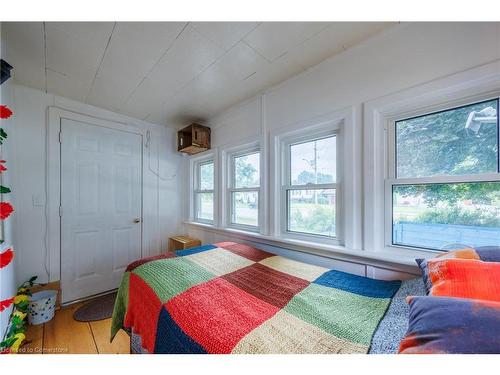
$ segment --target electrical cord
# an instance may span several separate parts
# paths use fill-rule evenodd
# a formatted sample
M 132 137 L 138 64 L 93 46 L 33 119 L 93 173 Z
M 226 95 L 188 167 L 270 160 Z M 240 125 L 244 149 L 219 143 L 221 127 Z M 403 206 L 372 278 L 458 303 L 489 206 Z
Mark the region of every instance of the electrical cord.
M 151 131 L 147 129 L 146 136 L 146 141 L 145 146 L 148 150 L 148 168 L 152 174 L 153 173 L 156 176 L 162 181 L 170 181 L 174 179 L 177 175 L 180 169 L 182 163 L 178 163 L 178 165 L 174 173 L 169 177 L 162 177 L 159 172 L 159 165 L 158 168 L 158 172 L 151 167 Z

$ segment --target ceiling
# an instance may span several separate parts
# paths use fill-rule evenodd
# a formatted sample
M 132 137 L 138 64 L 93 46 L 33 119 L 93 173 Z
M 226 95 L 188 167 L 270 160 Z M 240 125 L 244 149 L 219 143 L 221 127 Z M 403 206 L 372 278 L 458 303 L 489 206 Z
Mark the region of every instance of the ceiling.
M 178 126 L 194 120 L 203 120 L 284 80 L 305 70 L 393 25 L 393 23 L 277 22 L 254 23 L 246 22 L 59 22 L 8 23 L 1 24 L 2 40 L 6 45 L 1 56 L 14 66 L 13 75 L 16 81 L 25 85 L 154 123 Z

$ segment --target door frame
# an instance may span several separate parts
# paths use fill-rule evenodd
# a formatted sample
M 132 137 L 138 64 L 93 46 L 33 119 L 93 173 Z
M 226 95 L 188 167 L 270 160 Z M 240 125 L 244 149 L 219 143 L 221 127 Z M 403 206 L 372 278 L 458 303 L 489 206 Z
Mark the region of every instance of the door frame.
M 60 134 L 63 119 L 78 121 L 93 125 L 136 134 L 141 136 L 141 185 L 140 189 L 141 199 L 141 247 L 140 252 L 142 257 L 146 248 L 144 232 L 144 173 L 145 169 L 144 146 L 144 141 L 146 138 L 147 129 L 132 126 L 122 122 L 112 121 L 70 111 L 56 107 L 49 107 L 48 110 L 46 146 L 46 176 L 45 187 L 47 192 L 46 213 L 46 223 L 47 227 L 45 240 L 48 251 L 47 257 L 48 261 L 49 278 L 49 282 L 56 281 L 61 281 L 62 272 L 61 267 L 62 250 L 61 245 L 61 218 L 60 214 L 61 196 L 61 151 Z

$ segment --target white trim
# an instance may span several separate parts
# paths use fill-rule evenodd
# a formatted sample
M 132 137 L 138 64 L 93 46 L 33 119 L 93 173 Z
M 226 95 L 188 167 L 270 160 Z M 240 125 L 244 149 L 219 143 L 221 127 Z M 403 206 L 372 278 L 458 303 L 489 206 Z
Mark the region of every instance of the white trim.
M 219 170 L 217 156 L 217 149 L 216 148 L 209 150 L 191 157 L 189 161 L 189 220 L 195 222 L 203 223 L 207 225 L 216 226 L 218 225 L 218 179 Z M 196 218 L 196 200 L 195 195 L 198 193 L 213 193 L 213 213 L 214 217 L 212 221 Z M 198 190 L 199 176 L 198 167 L 201 165 L 212 162 L 214 165 L 214 174 L 213 189 L 207 190 Z
M 396 125 L 397 121 L 402 121 L 401 116 L 396 115 L 387 120 L 386 128 L 387 138 L 387 162 L 386 177 L 384 182 L 384 186 L 385 211 L 384 215 L 385 227 L 385 247 L 398 248 L 405 248 L 405 244 L 400 244 L 394 243 L 393 222 L 394 222 L 393 191 L 393 187 L 402 185 L 441 184 L 463 183 L 474 182 L 496 182 L 500 181 L 500 173 L 489 173 L 461 175 L 439 175 L 427 177 L 405 178 L 397 178 L 396 167 L 397 169 L 396 136 Z M 436 107 L 439 112 L 444 112 L 460 108 L 469 105 L 478 104 L 488 100 L 499 102 L 499 95 L 491 96 L 489 92 L 483 99 L 481 95 L 473 102 L 464 102 L 464 98 L 460 98 L 455 101 L 447 101 L 445 107 Z M 412 116 L 407 118 L 411 118 L 429 115 L 437 112 L 425 112 L 417 109 Z M 440 250 L 407 245 L 413 249 L 415 248 L 426 251 L 440 251 Z
M 284 238 L 277 236 L 272 236 L 226 228 L 216 228 L 212 226 L 195 222 L 186 222 L 183 224 L 211 233 L 215 233 L 234 238 L 236 240 L 243 240 L 270 245 L 320 256 L 327 258 L 336 259 L 364 265 L 370 265 L 413 274 L 419 276 L 420 272 L 413 258 L 407 256 L 403 257 L 398 254 L 379 252 L 375 254 L 360 250 L 348 249 L 342 246 L 329 245 L 321 243 Z
M 391 185 L 400 185 L 423 184 L 446 183 L 488 182 L 494 182 L 500 180 L 500 175 L 497 173 L 484 173 L 486 174 L 468 175 L 460 175 L 438 176 L 431 177 L 413 178 L 387 179 L 387 183 Z
M 61 238 L 59 208 L 61 203 L 60 200 L 60 171 L 61 165 L 60 144 L 59 139 L 61 130 L 63 135 L 65 130 L 61 128 L 61 119 L 67 119 L 82 122 L 90 124 L 133 133 L 141 135 L 143 143 L 146 133 L 146 129 L 137 128 L 120 122 L 105 120 L 96 117 L 78 113 L 52 106 L 47 108 L 47 158 L 46 162 L 47 174 L 46 186 L 47 192 L 47 238 L 49 274 L 49 282 L 61 280 Z M 146 244 L 146 239 L 144 235 L 144 219 L 141 222 L 141 254 L 143 254 Z M 143 155 L 141 155 L 141 181 L 144 182 L 145 162 Z M 141 217 L 144 217 L 144 200 L 143 187 L 141 184 Z M 144 154 L 144 146 L 142 152 Z
M 347 248 L 352 248 L 361 242 L 355 238 L 357 232 L 352 229 L 346 232 L 347 224 L 357 220 L 361 222 L 360 213 L 356 211 L 355 194 L 355 186 L 356 172 L 353 167 L 355 156 L 351 156 L 349 152 L 355 152 L 355 107 L 349 107 L 344 109 L 287 126 L 286 129 L 279 129 L 271 133 L 272 148 L 270 153 L 271 159 L 271 184 L 273 188 L 272 197 L 274 203 L 271 209 L 271 216 L 273 220 L 272 230 L 269 235 L 281 238 L 285 236 L 294 239 L 339 246 L 343 245 Z M 285 230 L 286 220 L 286 198 L 284 192 L 285 187 L 307 189 L 307 185 L 301 186 L 288 186 L 288 162 L 287 145 L 308 140 L 334 134 L 337 138 L 337 180 L 335 184 L 328 184 L 328 188 L 336 188 L 337 201 L 336 226 L 336 238 L 291 232 Z
M 257 137 L 253 137 L 239 142 L 226 144 L 219 148 L 220 154 L 221 173 L 220 178 L 220 197 L 219 208 L 220 218 L 218 228 L 231 228 L 244 231 L 259 233 L 265 233 L 266 229 L 265 213 L 266 211 L 266 202 L 263 196 L 266 183 L 266 158 L 263 152 L 261 140 Z M 260 155 L 260 186 L 255 188 L 242 188 L 234 189 L 230 187 L 232 176 L 232 158 L 241 154 L 258 152 Z M 230 195 L 231 191 L 259 191 L 259 223 L 258 227 L 247 225 L 231 223 L 231 218 Z
M 267 129 L 266 112 L 266 96 L 261 94 L 260 99 L 261 114 L 260 118 L 261 122 L 261 131 L 259 148 L 261 153 L 260 155 L 261 185 L 260 210 L 260 234 L 267 235 L 271 233 L 271 229 L 270 212 L 271 208 L 269 203 L 271 191 L 270 184 L 272 182 L 269 175 L 270 171 L 270 160 L 269 151 L 270 153 L 269 138 Z
M 255 232 L 261 232 L 263 212 L 262 205 L 262 196 L 263 174 L 261 169 L 262 163 L 262 154 L 259 141 L 252 142 L 223 150 L 224 168 L 226 175 L 223 186 L 223 196 L 222 201 L 226 202 L 223 219 L 221 226 Z M 257 226 L 240 224 L 232 222 L 233 207 L 232 196 L 235 192 L 258 192 L 258 222 Z M 234 187 L 235 179 L 234 172 L 235 164 L 234 162 L 235 158 L 247 155 L 250 155 L 259 153 L 259 186 L 255 187 L 239 188 Z
M 365 125 L 364 132 L 364 194 L 365 209 L 364 214 L 364 249 L 373 253 L 386 252 L 403 255 L 409 254 L 415 257 L 428 257 L 439 252 L 432 250 L 424 250 L 392 245 L 387 247 L 387 223 L 385 214 L 389 204 L 386 194 L 386 181 L 390 175 L 388 168 L 390 158 L 392 154 L 388 144 L 387 125 L 390 121 L 399 118 L 411 117 L 424 113 L 430 113 L 441 110 L 500 96 L 500 62 L 494 62 L 437 80 L 391 95 L 366 103 L 364 110 Z M 444 181 L 455 181 L 455 177 L 439 177 Z M 490 176 L 484 175 L 480 179 L 489 179 Z M 398 183 L 403 182 L 401 178 Z

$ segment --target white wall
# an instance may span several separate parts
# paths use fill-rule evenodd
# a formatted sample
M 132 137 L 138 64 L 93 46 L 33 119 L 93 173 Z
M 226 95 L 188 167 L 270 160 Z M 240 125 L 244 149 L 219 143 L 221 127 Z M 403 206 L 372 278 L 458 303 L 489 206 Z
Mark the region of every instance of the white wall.
M 21 282 L 33 275 L 38 275 L 42 282 L 58 280 L 60 276 L 58 264 L 49 266 L 46 254 L 55 249 L 46 249 L 46 193 L 45 189 L 46 169 L 46 136 L 48 107 L 53 106 L 78 113 L 108 120 L 120 122 L 143 129 L 149 129 L 152 133 L 150 149 L 144 147 L 143 159 L 145 164 L 143 186 L 144 201 L 143 214 L 143 236 L 145 240 L 144 256 L 159 254 L 161 250 L 166 250 L 168 237 L 179 232 L 179 228 L 182 218 L 180 197 L 182 186 L 178 183 L 176 174 L 180 173 L 181 158 L 175 150 L 175 130 L 163 126 L 151 124 L 84 104 L 19 85 L 13 85 L 13 109 L 16 113 L 9 136 L 9 140 L 12 147 L 11 164 L 9 170 L 16 199 L 16 212 L 13 219 L 17 264 L 17 282 Z
M 213 129 L 213 143 L 215 147 L 262 133 L 263 126 L 269 131 L 281 128 L 350 106 L 362 107 L 363 103 L 408 88 L 500 59 L 500 23 L 410 23 L 396 26 L 332 58 L 327 60 L 280 84 L 267 90 L 264 94 L 264 109 L 258 96 L 230 108 L 209 121 Z
M 262 94 L 229 109 L 209 121 L 212 127 L 214 147 L 246 140 L 252 137 L 268 137 L 269 133 L 305 122 L 319 116 L 349 107 L 354 109 L 354 132 L 355 136 L 353 165 L 355 185 L 349 198 L 354 203 L 348 225 L 352 226 L 357 237 L 355 251 L 364 251 L 368 246 L 364 243 L 363 222 L 364 205 L 363 176 L 363 132 L 365 124 L 363 117 L 363 108 L 366 102 L 459 72 L 489 63 L 500 60 L 500 23 L 409 23 L 394 27 L 268 90 Z M 200 236 L 204 242 L 227 239 L 232 239 L 230 235 L 220 235 L 188 225 L 186 230 L 193 235 Z M 367 267 L 365 274 L 377 277 L 377 273 Z M 303 259 L 315 260 L 308 255 Z M 380 272 L 383 278 L 387 276 L 385 272 Z

